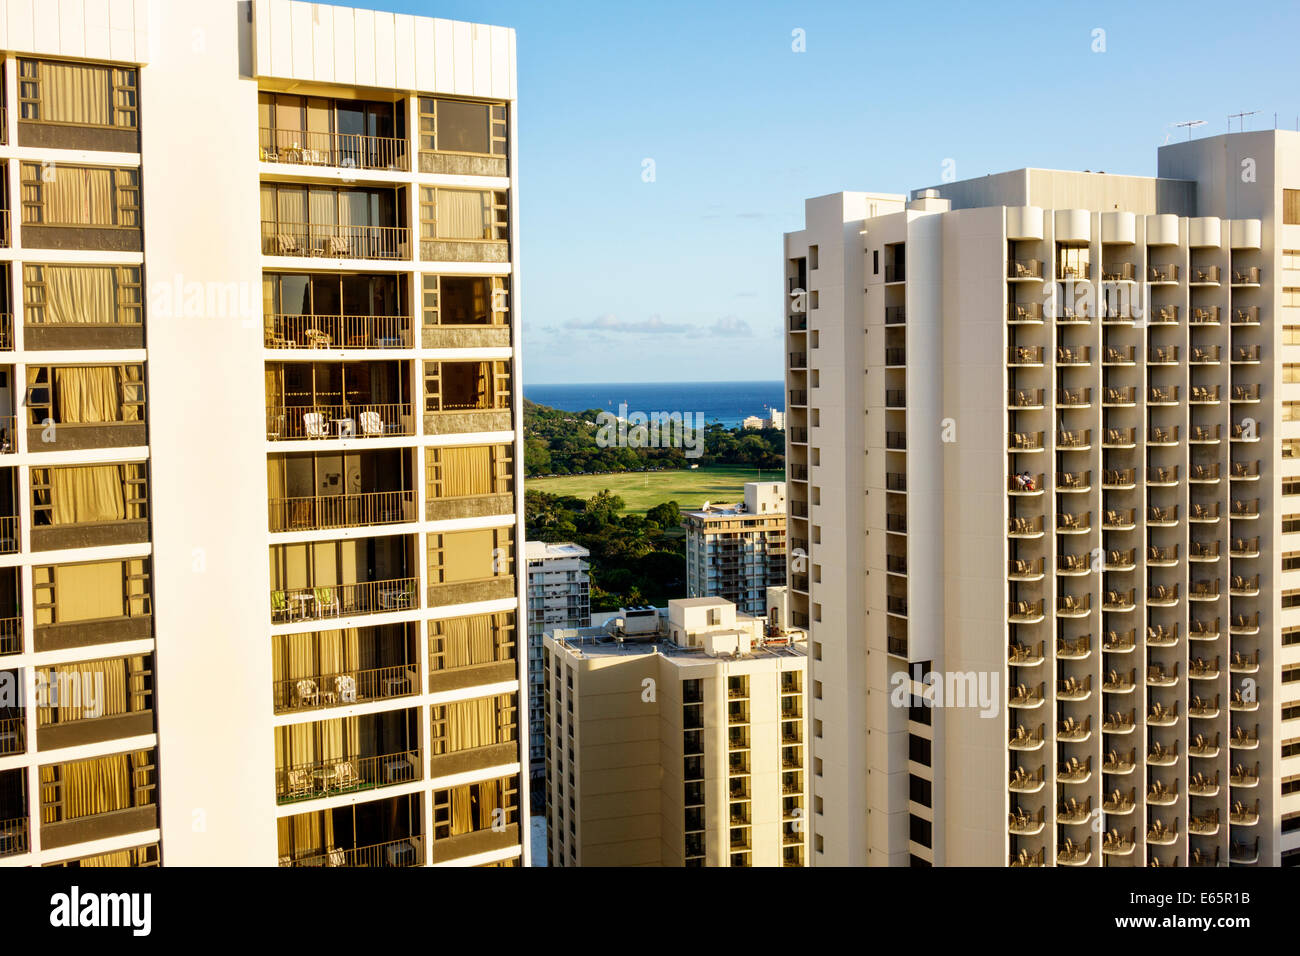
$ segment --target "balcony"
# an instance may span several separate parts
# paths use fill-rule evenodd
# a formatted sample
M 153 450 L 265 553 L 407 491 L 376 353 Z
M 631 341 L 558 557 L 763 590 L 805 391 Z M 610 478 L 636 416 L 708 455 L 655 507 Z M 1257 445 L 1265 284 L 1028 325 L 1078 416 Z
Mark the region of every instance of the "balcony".
M 1233 461 L 1230 464 L 1230 480 L 1237 481 L 1255 481 L 1259 480 L 1260 474 L 1258 461 L 1251 463 Z
M 1147 722 L 1149 726 L 1163 727 L 1176 725 L 1178 718 L 1178 712 L 1177 703 L 1169 707 L 1157 701 L 1151 705 L 1147 715 Z
M 1102 366 L 1134 366 L 1136 362 L 1136 349 L 1133 345 L 1125 348 L 1116 348 L 1109 346 L 1104 348 Z
M 1040 346 L 1016 346 L 1008 349 L 1007 358 L 1007 365 L 1013 367 L 1042 367 L 1044 363 L 1044 349 Z
M 1192 346 L 1187 363 L 1191 366 L 1218 366 L 1221 362 L 1221 351 L 1218 345 L 1210 347 L 1202 347 Z
M 1171 828 L 1158 819 L 1149 826 L 1146 835 L 1147 845 L 1161 846 L 1174 845 L 1178 839 L 1178 822 L 1176 817 Z
M 1259 699 L 1245 695 L 1240 688 L 1232 690 L 1229 706 L 1230 712 L 1254 712 L 1258 710 L 1260 706 Z
M 1059 618 L 1080 618 L 1087 617 L 1091 611 L 1091 594 L 1086 594 L 1081 597 L 1075 595 L 1066 594 L 1059 596 L 1055 614 Z
M 1070 348 L 1058 346 L 1056 353 L 1056 365 L 1061 366 L 1071 366 L 1078 367 L 1089 366 L 1091 362 L 1090 355 L 1092 350 L 1087 346 Z
M 1254 558 L 1259 556 L 1259 537 L 1258 536 L 1248 539 L 1239 537 L 1232 540 L 1230 544 L 1230 554 L 1232 557 L 1249 558 Z
M 1008 832 L 1014 836 L 1034 836 L 1041 832 L 1045 827 L 1044 809 L 1040 806 L 1035 814 L 1031 814 L 1016 806 L 1009 815 Z
M 905 431 L 887 431 L 885 437 L 885 447 L 889 450 L 905 451 L 907 447 L 907 436 Z
M 1260 576 L 1257 574 L 1252 577 L 1248 577 L 1241 575 L 1233 575 L 1229 582 L 1229 593 L 1233 596 L 1249 597 L 1258 596 L 1260 592 Z
M 281 804 L 361 792 L 418 781 L 423 777 L 420 750 L 402 748 L 379 754 L 315 760 L 276 768 L 276 800 Z
M 1117 735 L 1127 735 L 1133 733 L 1136 727 L 1134 714 L 1131 710 L 1127 715 L 1117 713 L 1107 713 L 1103 721 L 1102 730 L 1104 734 Z
M 1008 410 L 1038 410 L 1044 408 L 1044 388 L 1024 390 L 1012 390 L 1008 392 Z
M 1060 743 L 1080 743 L 1088 740 L 1092 737 L 1091 726 L 1091 716 L 1087 716 L 1081 722 L 1072 717 L 1068 717 L 1058 722 L 1055 737 L 1056 741 Z
M 1104 514 L 1102 525 L 1102 529 L 1108 531 L 1130 531 L 1136 527 L 1136 509 L 1107 509 Z
M 1155 366 L 1170 366 L 1177 365 L 1179 351 L 1177 346 L 1169 346 L 1165 347 L 1153 347 L 1148 350 L 1147 359 L 1147 364 Z
M 1008 537 L 1016 539 L 1028 539 L 1039 538 L 1044 535 L 1044 523 L 1042 515 L 1034 517 L 1011 517 L 1008 522 Z
M 1261 401 L 1260 392 L 1260 386 L 1257 384 L 1248 384 L 1246 385 L 1233 385 L 1231 392 L 1231 401 L 1235 403 L 1252 404 L 1257 404 Z
M 1030 752 L 1041 749 L 1045 743 L 1043 726 L 1040 724 L 1037 732 L 1031 733 L 1025 729 L 1023 725 L 1017 725 L 1016 730 L 1009 735 L 1008 748 L 1015 751 Z
M 1216 265 L 1201 267 L 1193 266 L 1189 272 L 1189 286 L 1218 286 L 1220 282 L 1220 267 Z
M 1193 464 L 1189 467 L 1188 480 L 1191 483 L 1216 484 L 1220 482 L 1220 468 L 1217 462 L 1210 465 Z
M 1150 387 L 1148 391 L 1147 404 L 1157 406 L 1175 406 L 1179 404 L 1179 390 L 1177 386 L 1171 387 Z
M 1072 262 L 1057 262 L 1056 277 L 1058 281 L 1078 281 L 1090 279 L 1091 275 L 1090 263 L 1086 261 L 1076 261 Z
M 1256 365 L 1260 364 L 1261 358 L 1261 349 L 1259 345 L 1252 346 L 1240 346 L 1232 348 L 1231 355 L 1230 364 L 1235 365 Z
M 1231 323 L 1232 326 L 1242 326 L 1247 327 L 1260 325 L 1260 311 L 1258 306 L 1251 306 L 1247 307 L 1236 307 L 1232 308 Z
M 1175 662 L 1167 668 L 1161 665 L 1153 665 L 1148 668 L 1146 679 L 1147 687 L 1176 687 L 1179 681 L 1177 663 Z
M 1167 747 L 1157 741 L 1152 744 L 1147 756 L 1147 764 L 1153 766 L 1174 766 L 1178 760 L 1178 744 L 1176 740 L 1172 747 Z
M 1090 408 L 1092 404 L 1091 388 L 1062 389 L 1057 389 L 1056 396 L 1056 407 L 1061 408 Z
M 1257 799 L 1253 807 L 1249 806 L 1238 800 L 1233 803 L 1229 815 L 1230 823 L 1235 826 L 1253 826 L 1259 823 L 1260 815 L 1260 801 Z
M 884 314 L 884 324 L 888 326 L 905 325 L 906 315 L 906 311 L 905 306 L 901 305 L 895 306 L 886 306 Z
M 1036 476 L 1026 474 L 1022 473 L 1008 477 L 1007 482 L 1007 494 L 1018 497 L 1038 497 L 1044 494 L 1045 488 L 1045 476 L 1041 473 Z
M 1035 561 L 1015 559 L 1008 562 L 1008 580 L 1022 582 L 1030 582 L 1042 580 L 1044 576 L 1044 561 L 1041 557 Z
M 1148 527 L 1172 527 L 1177 525 L 1177 506 L 1160 507 L 1151 505 L 1148 510 L 1146 523 Z
M 1110 449 L 1130 449 L 1136 447 L 1136 428 L 1107 428 L 1103 436 L 1102 447 Z
M 798 407 L 807 405 L 807 390 L 788 390 L 790 406 Z
M 406 316 L 291 314 L 270 313 L 266 315 L 264 321 L 265 345 L 266 349 L 410 349 L 414 344 L 409 320 Z
M 1077 307 L 1065 304 L 1056 309 L 1055 320 L 1057 325 L 1088 325 L 1091 321 L 1092 315 L 1088 307 L 1084 305 Z
M 1009 666 L 1031 667 L 1040 665 L 1044 659 L 1044 644 L 1041 640 L 1037 645 L 1030 645 L 1018 642 L 1011 643 L 1008 650 L 1008 662 Z M 1010 618 L 1014 623 L 1035 623 L 1043 619 L 1042 609 L 1042 600 L 1035 605 L 1025 602 L 1018 602 L 1009 608 Z M 1025 616 L 1029 620 L 1015 621 L 1016 616 Z
M 1153 264 L 1148 267 L 1148 282 L 1152 285 L 1161 285 L 1176 284 L 1179 276 L 1179 266 L 1175 264 Z
M 1148 647 L 1156 648 L 1176 646 L 1178 639 L 1178 625 L 1148 625 L 1146 633 L 1146 642 Z M 1177 589 L 1178 585 L 1172 585 L 1173 589 Z M 1166 592 L 1170 589 L 1165 587 Z
M 1087 534 L 1091 529 L 1091 512 L 1083 513 L 1057 513 L 1056 518 L 1056 530 L 1058 534 L 1071 535 Z
M 1178 305 L 1164 304 L 1149 306 L 1149 322 L 1153 325 L 1177 325 L 1180 311 Z
M 1208 620 L 1193 619 L 1189 624 L 1188 640 L 1216 640 L 1219 635 L 1219 618 Z
M 1103 568 L 1107 571 L 1130 571 L 1136 567 L 1136 548 L 1131 548 L 1127 550 L 1109 549 L 1104 556 Z
M 1070 784 L 1082 784 L 1091 779 L 1092 773 L 1090 765 L 1092 760 L 1089 756 L 1082 761 L 1072 757 L 1059 764 L 1056 774 L 1057 783 Z
M 1024 303 L 1010 302 L 1007 307 L 1007 322 L 1011 325 L 1041 325 L 1043 321 L 1043 308 L 1041 303 Z
M 1113 815 L 1127 815 L 1132 813 L 1136 805 L 1136 789 L 1132 787 L 1127 795 L 1121 793 L 1120 789 L 1114 789 L 1103 799 L 1102 808 L 1105 813 Z
M 1056 571 L 1058 576 L 1078 577 L 1090 574 L 1092 570 L 1088 554 L 1060 554 L 1057 556 Z
M 1091 675 L 1087 675 L 1081 680 L 1071 676 L 1058 681 L 1057 692 L 1057 701 L 1078 702 L 1089 699 L 1092 693 L 1091 682 Z
M 1008 865 L 1012 868 L 1029 868 L 1045 866 L 1045 851 L 1041 846 L 1035 854 L 1024 847 L 1010 857 Z
M 1253 674 L 1259 672 L 1259 651 L 1255 650 L 1251 655 L 1244 655 L 1239 651 L 1234 651 L 1229 661 L 1229 673 Z
M 1256 864 L 1259 859 L 1259 838 L 1257 835 L 1252 841 L 1232 841 L 1229 848 L 1229 859 L 1231 864 L 1249 865 Z
M 1123 834 L 1113 829 L 1103 834 L 1102 855 L 1113 856 L 1128 856 L 1132 854 L 1136 845 L 1136 830 L 1132 828 L 1127 835 Z
M 1024 282 L 1043 281 L 1043 264 L 1041 260 L 1035 259 L 1022 259 L 1010 258 L 1008 262 L 1008 272 L 1007 276 L 1009 281 Z
M 1215 306 L 1211 307 L 1196 307 L 1191 310 L 1189 323 L 1195 325 L 1216 326 L 1220 325 L 1220 307 Z
M 1045 703 L 1044 686 L 1041 682 L 1037 687 L 1030 687 L 1022 683 L 1010 689 L 1009 706 L 1014 709 L 1032 710 L 1040 707 Z
M 1219 739 L 1219 733 L 1215 734 L 1212 740 L 1199 733 L 1194 736 L 1188 750 L 1189 756 L 1202 759 L 1212 759 L 1217 757 L 1220 752 Z
M 1178 426 L 1170 427 L 1152 427 L 1148 434 L 1146 442 L 1147 446 L 1174 446 L 1178 444 Z
M 886 601 L 886 607 L 887 613 L 901 617 L 907 617 L 908 609 L 907 599 L 902 596 L 887 596 Z
M 1103 638 L 1102 647 L 1103 651 L 1108 654 L 1125 654 L 1130 653 L 1136 648 L 1136 629 L 1131 629 L 1127 632 L 1121 633 L 1112 629 L 1107 631 Z
M 1062 637 L 1057 637 L 1057 649 L 1056 656 L 1058 660 L 1085 660 L 1091 655 L 1090 639 L 1087 635 L 1073 640 L 1068 640 Z
M 1215 580 L 1201 580 L 1192 582 L 1188 594 L 1189 601 L 1217 601 L 1220 595 L 1219 582 Z
M 1193 385 L 1190 389 L 1189 400 L 1189 404 L 1194 405 L 1216 405 L 1220 404 L 1220 387 L 1216 385 L 1212 387 L 1197 386 Z
M 1234 788 L 1248 789 L 1257 788 L 1260 780 L 1260 765 L 1257 761 L 1253 768 L 1244 765 L 1239 763 L 1234 765 L 1229 772 L 1229 785 Z
M 1131 490 L 1136 487 L 1136 474 L 1134 469 L 1108 469 L 1103 471 L 1103 479 L 1102 486 L 1104 490 Z
M 1220 520 L 1220 513 L 1219 503 L 1216 501 L 1211 504 L 1192 502 L 1188 508 L 1188 522 L 1215 524 Z
M 1210 797 L 1216 796 L 1220 790 L 1219 774 L 1217 770 L 1212 777 L 1200 772 L 1193 775 L 1188 782 L 1188 791 L 1191 796 Z
M 1203 698 L 1198 695 L 1191 698 L 1188 705 L 1188 717 L 1200 719 L 1213 719 L 1218 717 L 1221 711 L 1217 693 L 1213 699 Z
M 1238 614 L 1230 618 L 1229 634 L 1243 636 L 1253 636 L 1259 634 L 1259 611 L 1248 614 Z
M 1055 446 L 1058 451 L 1086 451 L 1092 448 L 1091 429 L 1085 429 L 1081 431 L 1074 431 L 1064 430 L 1057 433 Z
M 1130 589 L 1127 593 L 1112 589 L 1106 591 L 1103 597 L 1103 610 L 1109 613 L 1126 612 L 1134 610 L 1135 606 L 1135 589 Z
M 1082 472 L 1057 472 L 1056 491 L 1064 494 L 1085 493 L 1091 490 L 1092 484 L 1090 471 Z
M 1062 866 L 1085 866 L 1091 861 L 1091 837 L 1087 837 L 1082 844 L 1075 843 L 1072 838 L 1067 838 L 1061 846 L 1057 853 L 1057 865 Z
M 1161 781 L 1157 780 L 1150 785 L 1147 792 L 1146 801 L 1148 805 L 1157 806 L 1172 806 L 1178 801 L 1178 783 L 1176 779 L 1173 788 L 1168 787 Z
M 1008 789 L 1013 792 L 1020 793 L 1035 793 L 1043 789 L 1045 782 L 1044 768 L 1041 766 L 1031 773 L 1018 766 L 1010 775 Z
M 1092 818 L 1091 797 L 1086 798 L 1082 802 L 1072 797 L 1058 803 L 1056 814 L 1056 823 L 1064 825 L 1077 825 L 1086 822 Z
M 1233 267 L 1231 274 L 1231 286 L 1236 287 L 1259 287 L 1261 279 L 1261 271 L 1259 267 Z
M 1102 407 L 1131 407 L 1136 405 L 1136 389 L 1132 386 L 1121 388 L 1108 387 L 1104 389 Z
M 901 262 L 893 264 L 886 264 L 884 268 L 885 283 L 900 283 L 905 281 L 906 275 L 905 263 Z
M 1158 567 L 1169 567 L 1176 566 L 1178 559 L 1178 545 L 1158 546 L 1152 545 L 1147 548 L 1146 557 L 1148 565 Z
M 1212 428 L 1204 426 L 1192 425 L 1188 435 L 1188 444 L 1216 445 L 1221 442 L 1221 426 L 1216 424 Z
M 1044 451 L 1044 433 L 1040 431 L 1036 433 L 1014 432 L 1008 436 L 1008 452 L 1013 453 L 1035 453 Z
M 1237 443 L 1252 443 L 1260 441 L 1260 437 L 1255 423 L 1251 422 L 1244 423 L 1233 423 L 1231 426 L 1230 437 L 1230 441 Z
M 375 666 L 343 670 L 319 666 L 325 660 L 343 660 L 345 647 L 334 636 L 337 632 L 279 638 L 275 656 L 277 674 L 283 675 L 292 670 L 297 670 L 297 676 L 282 676 L 272 682 L 275 713 L 290 713 L 341 706 L 348 706 L 404 697 L 420 691 L 421 683 L 413 641 L 401 625 L 382 628 L 362 628 L 357 631 L 357 658 Z M 291 651 L 289 641 L 305 641 L 308 658 L 317 664 L 291 668 L 288 663 Z
M 405 260 L 410 258 L 410 230 L 404 226 L 381 224 L 353 224 L 262 220 L 262 254 L 268 256 L 366 260 Z

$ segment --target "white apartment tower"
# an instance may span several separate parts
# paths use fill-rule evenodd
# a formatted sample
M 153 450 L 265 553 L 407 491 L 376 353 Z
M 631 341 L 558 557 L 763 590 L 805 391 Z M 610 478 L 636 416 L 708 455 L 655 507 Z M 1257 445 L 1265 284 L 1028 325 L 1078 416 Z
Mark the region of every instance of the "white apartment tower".
M 1264 131 L 1206 138 L 1160 148 L 1157 178 L 1025 169 L 898 195 L 843 193 L 807 201 L 805 229 L 785 236 L 790 551 L 808 553 L 806 574 L 791 569 L 791 623 L 810 632 L 812 865 L 1178 866 L 1295 863 L 1300 841 L 1300 132 Z
M 0 711 L 0 864 L 373 866 L 526 864 L 525 663 L 517 634 L 523 599 L 514 33 L 509 29 L 286 0 L 166 3 L 143 0 L 1 0 L 4 317 L 0 377 L 5 554 L 0 555 L 0 667 L 26 694 Z
M 784 586 L 786 579 L 786 486 L 784 482 L 746 482 L 742 502 L 712 505 L 682 515 L 686 532 L 686 554 L 688 597 L 722 597 L 734 603 L 742 613 L 761 617 L 767 613 L 767 588 Z

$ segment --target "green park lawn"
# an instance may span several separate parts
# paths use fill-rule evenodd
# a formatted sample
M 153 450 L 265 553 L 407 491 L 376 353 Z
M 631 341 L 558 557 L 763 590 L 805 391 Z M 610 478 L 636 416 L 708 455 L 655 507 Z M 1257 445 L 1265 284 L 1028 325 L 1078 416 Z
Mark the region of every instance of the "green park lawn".
M 784 471 L 759 471 L 753 467 L 733 465 L 702 466 L 695 470 L 684 469 L 653 472 L 634 472 L 614 474 L 525 479 L 525 490 L 587 498 L 606 489 L 622 498 L 625 504 L 624 513 L 643 513 L 659 503 L 671 500 L 677 501 L 682 511 L 696 510 L 706 501 L 714 503 L 730 503 L 742 500 L 744 483 L 748 481 L 784 481 Z

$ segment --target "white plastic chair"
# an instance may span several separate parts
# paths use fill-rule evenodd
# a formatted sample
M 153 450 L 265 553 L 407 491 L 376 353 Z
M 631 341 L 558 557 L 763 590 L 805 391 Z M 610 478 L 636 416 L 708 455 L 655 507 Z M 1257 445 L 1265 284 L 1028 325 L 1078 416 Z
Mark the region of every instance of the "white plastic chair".
M 363 436 L 382 436 L 384 433 L 384 425 L 381 417 L 378 412 L 372 410 L 359 413 L 359 418 Z
M 304 428 L 307 437 L 318 438 L 328 437 L 328 425 L 323 414 L 314 412 L 303 414 Z
M 338 699 L 342 703 L 355 703 L 357 699 L 356 682 L 352 676 L 349 675 L 335 676 L 335 689 Z

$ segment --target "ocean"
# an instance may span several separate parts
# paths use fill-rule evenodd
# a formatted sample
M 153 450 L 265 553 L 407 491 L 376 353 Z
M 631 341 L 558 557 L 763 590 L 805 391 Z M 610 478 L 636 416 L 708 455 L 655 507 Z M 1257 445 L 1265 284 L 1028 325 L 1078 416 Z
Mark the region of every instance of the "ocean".
M 765 417 L 770 409 L 784 410 L 784 384 L 780 381 L 765 382 L 633 383 L 524 385 L 524 396 L 533 402 L 568 411 L 605 410 L 617 413 L 620 403 L 626 403 L 629 412 L 680 412 L 684 415 L 702 413 L 706 423 L 719 423 L 727 427 L 738 427 L 747 416 Z

